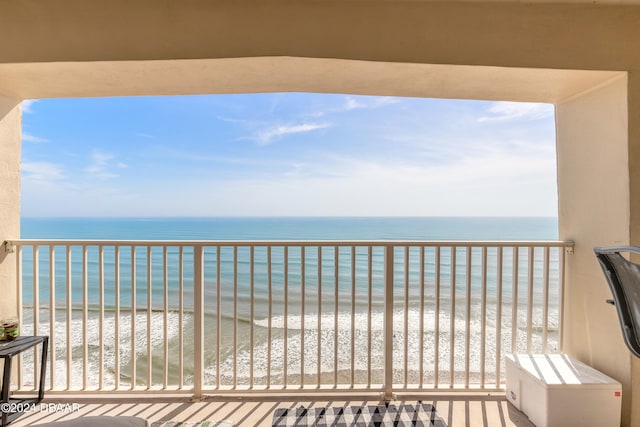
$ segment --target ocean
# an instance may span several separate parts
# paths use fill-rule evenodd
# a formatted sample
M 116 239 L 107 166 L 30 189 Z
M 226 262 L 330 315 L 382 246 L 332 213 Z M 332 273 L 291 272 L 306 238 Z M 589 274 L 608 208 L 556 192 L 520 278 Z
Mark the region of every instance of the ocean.
M 241 218 L 22 218 L 21 237 L 27 239 L 113 239 L 168 240 L 554 240 L 558 238 L 557 218 L 549 217 L 397 217 L 286 218 Z
M 249 251 L 239 247 L 237 254 L 222 248 L 218 267 L 214 255 L 205 262 L 205 329 L 220 334 L 221 349 L 212 338 L 205 345 L 205 383 L 269 383 L 291 371 L 318 371 L 318 377 L 328 375 L 340 364 L 334 351 L 318 357 L 318 348 L 353 348 L 360 357 L 351 364 L 359 373 L 366 372 L 372 358 L 382 360 L 383 289 L 382 252 L 373 250 L 371 288 L 366 284 L 368 254 L 359 249 L 336 254 L 331 246 L 321 252 L 292 250 L 285 257 L 282 249 L 273 249 L 273 270 L 268 270 L 267 248 L 256 248 L 253 273 L 249 273 Z M 136 313 L 131 314 L 131 253 L 122 253 L 120 300 L 115 301 L 115 249 L 109 245 L 104 252 L 104 272 L 99 272 L 97 247 L 87 249 L 88 324 L 83 324 L 82 253 L 80 246 L 71 250 L 72 292 L 67 295 L 64 251 L 55 251 L 55 335 L 60 375 L 56 381 L 65 381 L 67 341 L 72 341 L 72 372 L 82 372 L 82 361 L 76 357 L 82 352 L 84 329 L 90 349 L 88 383 L 97 384 L 100 360 L 97 345 L 103 339 L 104 384 L 112 385 L 117 373 L 121 383 L 131 383 L 132 347 L 136 350 L 136 384 L 145 384 L 148 329 L 152 346 L 153 384 L 162 384 L 163 379 L 173 385 L 182 377 L 185 385 L 193 381 L 192 360 L 187 356 L 181 374 L 175 350 L 182 346 L 186 355 L 193 349 L 193 292 L 187 279 L 182 296 L 183 312 L 178 312 L 179 290 L 175 268 L 167 276 L 167 298 L 164 294 L 162 273 L 152 268 L 152 312 L 148 313 L 146 261 L 160 266 L 164 261 L 161 249 L 137 253 Z M 296 241 L 312 240 L 441 241 L 541 241 L 558 239 L 557 218 L 376 218 L 22 218 L 22 239 L 168 240 L 172 241 L 269 240 Z M 434 350 L 427 351 L 422 362 L 449 372 L 449 352 L 454 353 L 455 372 L 468 371 L 477 378 L 481 370 L 490 372 L 496 357 L 495 336 L 487 333 L 486 358 L 478 354 L 482 327 L 496 330 L 496 274 L 488 273 L 487 319 L 481 319 L 478 283 L 482 280 L 480 270 L 469 273 L 474 287 L 469 302 L 474 318 L 461 318 L 464 308 L 455 313 L 453 337 L 440 336 L 442 360 L 436 363 Z M 421 317 L 415 288 L 406 294 L 403 286 L 397 286 L 395 297 L 399 302 L 408 296 L 406 318 L 410 324 L 404 341 L 412 359 L 407 368 L 416 371 L 418 347 L 434 339 L 433 275 L 436 267 L 426 251 L 427 301 Z M 23 332 L 33 332 L 33 252 L 23 251 Z M 40 269 L 38 299 L 40 307 L 38 333 L 50 334 L 49 268 Z M 443 289 L 437 319 L 443 325 L 451 325 L 451 294 L 457 300 L 465 295 L 465 270 L 459 269 L 455 289 Z M 402 285 L 407 273 L 408 281 L 419 284 L 418 249 L 396 255 L 397 268 L 395 282 Z M 543 308 L 540 289 L 535 291 L 533 330 L 540 330 Z M 104 274 L 104 322 L 99 321 L 99 274 Z M 178 262 L 178 249 L 171 247 L 166 255 L 169 270 Z M 557 308 L 551 304 L 550 320 L 552 340 L 557 330 Z M 184 276 L 190 276 L 193 253 L 186 250 Z M 551 289 L 557 291 L 558 273 L 552 261 Z M 59 387 L 80 387 L 83 376 L 73 377 L 71 385 L 59 383 Z M 397 307 L 393 322 L 402 325 L 405 312 Z M 534 264 L 536 281 L 540 281 L 542 261 L 539 257 Z M 505 306 L 503 330 L 509 330 L 510 308 Z M 516 309 L 522 325 L 527 322 L 527 309 Z M 40 247 L 40 261 L 49 259 L 49 247 Z M 472 355 L 464 354 L 464 339 L 471 339 Z M 72 300 L 71 323 L 69 327 L 66 300 Z M 423 316 L 424 338 L 418 338 L 418 324 Z M 479 265 L 481 253 L 472 253 L 472 265 Z M 501 297 L 508 302 L 511 292 L 506 284 Z M 488 263 L 495 263 L 496 251 L 488 250 Z M 442 270 L 452 264 L 443 251 Z M 404 256 L 410 257 L 406 274 L 402 270 Z M 443 284 L 451 280 L 448 271 L 441 272 Z M 218 278 L 220 282 L 220 313 L 217 306 Z M 510 337 L 504 337 L 503 347 L 511 347 Z M 165 360 L 163 348 L 171 348 L 171 355 Z M 379 369 L 373 373 L 373 381 L 381 380 Z M 338 259 L 339 273 L 334 272 L 333 259 Z M 300 283 L 307 281 L 306 295 L 301 291 Z M 132 337 L 131 322 L 135 321 L 136 337 Z M 165 303 L 168 310 L 166 326 L 163 309 Z M 398 357 L 403 357 L 402 348 L 394 349 Z M 540 333 L 532 340 L 540 346 Z M 335 296 L 340 294 L 341 302 L 333 304 Z M 350 369 L 340 367 L 341 377 Z M 557 262 L 557 252 L 552 252 L 552 260 Z M 239 260 L 234 272 L 234 256 Z M 303 300 L 306 305 L 304 311 L 299 308 Z M 114 318 L 117 305 L 120 318 Z M 235 379 L 226 373 L 236 371 Z M 402 326 L 395 333 L 404 335 Z M 353 257 L 354 270 L 348 268 Z M 352 300 L 350 286 L 355 286 Z M 503 279 L 510 280 L 509 270 Z M 467 300 L 459 300 L 461 308 Z

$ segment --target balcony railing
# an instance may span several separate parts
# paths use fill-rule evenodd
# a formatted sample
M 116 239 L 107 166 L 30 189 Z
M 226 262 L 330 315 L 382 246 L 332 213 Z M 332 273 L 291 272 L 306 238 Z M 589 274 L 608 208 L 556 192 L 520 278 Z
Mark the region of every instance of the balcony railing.
M 82 390 L 131 393 L 141 391 L 182 392 L 194 395 L 283 391 L 373 391 L 390 395 L 394 392 L 442 389 L 496 390 L 503 387 L 505 352 L 560 352 L 565 251 L 573 246 L 568 242 L 519 242 L 255 241 L 103 241 L 15 240 L 6 244 L 16 246 L 22 334 L 50 334 L 50 355 L 46 381 L 50 393 Z M 22 369 L 18 376 L 18 390 L 33 389 L 33 369 Z

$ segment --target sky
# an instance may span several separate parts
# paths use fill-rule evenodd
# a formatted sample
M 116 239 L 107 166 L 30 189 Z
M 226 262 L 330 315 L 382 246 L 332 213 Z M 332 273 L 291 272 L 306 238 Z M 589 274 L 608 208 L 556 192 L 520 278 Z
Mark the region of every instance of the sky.
M 300 93 L 27 100 L 23 102 L 22 187 L 22 217 L 175 217 L 254 216 L 557 216 L 557 201 L 554 105 L 544 104 Z

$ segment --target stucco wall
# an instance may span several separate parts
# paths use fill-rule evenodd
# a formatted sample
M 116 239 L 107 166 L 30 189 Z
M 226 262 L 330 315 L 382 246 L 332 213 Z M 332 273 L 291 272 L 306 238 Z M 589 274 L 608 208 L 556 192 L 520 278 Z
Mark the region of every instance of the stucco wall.
M 574 253 L 567 256 L 567 274 L 570 279 L 565 292 L 565 324 L 563 350 L 594 367 L 603 370 L 623 383 L 625 410 L 631 406 L 631 357 L 623 343 L 615 308 L 604 303 L 611 295 L 593 252 L 594 246 L 628 245 L 630 240 L 630 200 L 628 160 L 627 78 L 618 78 L 613 82 L 556 106 L 560 238 L 575 241 Z
M 15 285 L 16 281 L 15 254 L 7 254 L 2 244 L 5 240 L 20 237 L 20 164 L 21 142 L 21 113 L 19 101 L 0 96 L 0 296 L 0 318 L 17 315 L 17 294 Z

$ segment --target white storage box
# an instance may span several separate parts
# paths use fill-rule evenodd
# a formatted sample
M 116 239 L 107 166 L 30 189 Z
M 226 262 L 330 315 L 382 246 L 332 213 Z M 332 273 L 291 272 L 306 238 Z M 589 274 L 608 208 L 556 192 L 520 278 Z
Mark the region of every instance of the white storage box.
M 621 384 L 615 380 L 592 368 L 566 355 L 554 354 L 515 354 L 506 356 L 506 398 L 518 409 L 528 416 L 532 423 L 539 427 L 571 427 L 580 426 L 619 427 L 621 415 Z

